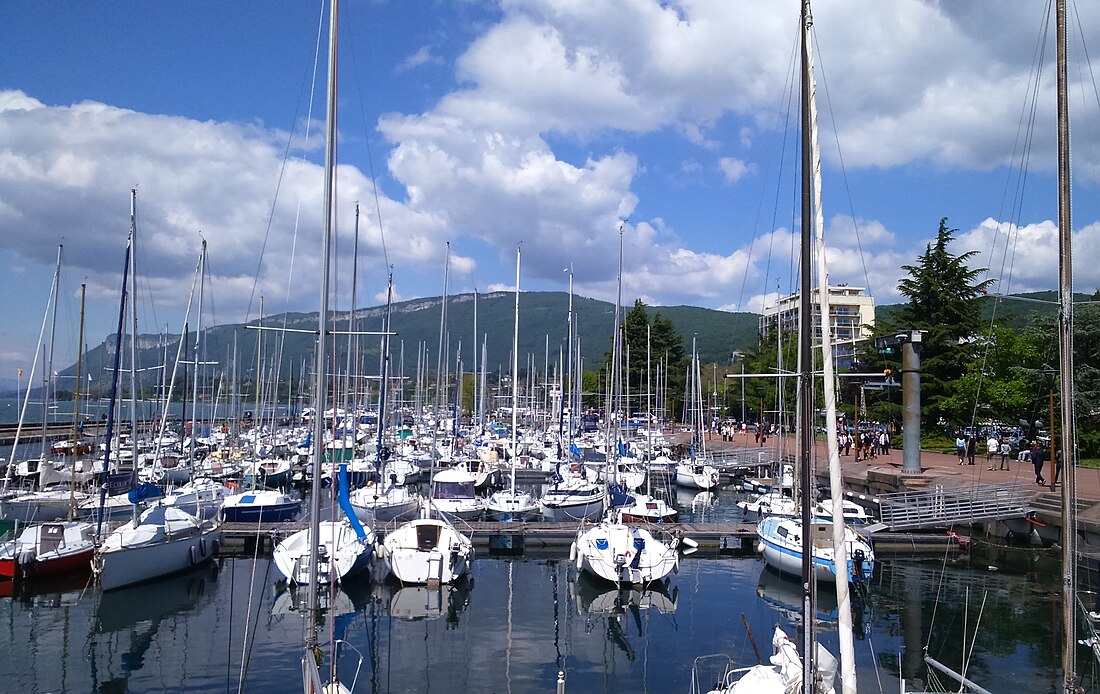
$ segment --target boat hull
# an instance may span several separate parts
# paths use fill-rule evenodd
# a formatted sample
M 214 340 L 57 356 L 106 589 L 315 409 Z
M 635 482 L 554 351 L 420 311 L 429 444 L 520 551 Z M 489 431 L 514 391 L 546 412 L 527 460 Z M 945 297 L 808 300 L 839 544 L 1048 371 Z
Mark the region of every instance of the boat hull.
M 259 491 L 255 493 L 245 493 L 237 498 L 229 497 L 223 502 L 221 513 L 224 522 L 244 522 L 248 523 L 271 522 L 281 522 L 293 520 L 298 514 L 301 508 L 301 501 L 284 495 L 270 496 L 275 492 Z
M 323 585 L 338 583 L 367 569 L 373 556 L 374 536 L 370 530 L 366 539 L 360 540 L 348 521 L 329 522 L 320 522 L 318 535 L 317 582 Z M 311 572 L 309 562 L 311 533 L 308 528 L 291 535 L 277 545 L 272 555 L 276 567 L 285 578 L 295 584 L 308 584 Z
M 757 529 L 760 550 L 767 565 L 781 572 L 798 576 L 802 575 L 801 521 L 774 517 L 768 517 L 761 521 Z M 850 582 L 858 583 L 870 580 L 873 573 L 875 560 L 871 546 L 846 528 L 847 572 Z M 828 548 L 822 547 L 815 548 L 812 564 L 815 577 L 820 581 L 833 582 L 837 581 L 837 567 L 833 561 L 831 543 Z M 818 523 L 817 525 L 828 527 L 829 523 Z M 787 530 L 786 535 L 782 534 L 782 528 Z
M 91 569 L 91 560 L 94 554 L 94 526 L 81 522 L 47 523 L 25 529 L 17 538 L 0 546 L 0 578 L 14 579 L 29 578 L 44 578 L 88 574 Z
M 677 568 L 679 555 L 674 541 L 670 546 L 658 540 L 645 528 L 617 523 L 602 523 L 592 528 L 580 531 L 571 549 L 571 555 L 580 570 L 614 584 L 645 584 L 662 579 Z
M 96 571 L 102 590 L 111 590 L 164 577 L 187 570 L 213 559 L 222 540 L 222 529 L 212 525 L 201 531 L 154 544 L 104 551 L 96 557 Z
M 419 519 L 405 524 L 387 536 L 383 543 L 383 555 L 388 569 L 398 581 L 413 584 L 451 583 L 469 573 L 474 557 L 474 551 L 471 541 L 445 522 L 435 519 Z

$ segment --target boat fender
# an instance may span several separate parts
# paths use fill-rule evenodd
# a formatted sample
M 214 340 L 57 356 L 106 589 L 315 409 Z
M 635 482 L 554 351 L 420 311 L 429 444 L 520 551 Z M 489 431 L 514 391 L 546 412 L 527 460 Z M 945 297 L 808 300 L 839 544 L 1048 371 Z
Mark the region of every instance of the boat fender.
M 189 548 L 189 562 L 191 566 L 195 566 L 197 562 L 196 553 L 196 546 L 192 544 Z
M 217 557 L 220 553 L 220 542 L 218 539 L 214 539 L 211 544 L 211 557 Z
M 756 549 L 757 553 L 763 553 L 765 548 L 764 543 L 761 541 L 756 544 Z
M 207 546 L 205 537 L 200 537 L 199 542 L 199 552 L 201 557 L 204 558 L 207 556 Z

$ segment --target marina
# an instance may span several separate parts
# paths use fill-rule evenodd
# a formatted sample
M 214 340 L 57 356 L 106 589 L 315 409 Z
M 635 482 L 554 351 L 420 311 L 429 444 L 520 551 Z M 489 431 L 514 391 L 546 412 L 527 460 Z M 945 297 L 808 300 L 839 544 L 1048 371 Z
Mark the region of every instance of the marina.
M 683 40 L 635 44 L 679 68 L 638 93 L 644 75 L 665 70 L 600 43 L 580 11 L 554 3 L 494 3 L 459 55 L 434 42 L 402 60 L 386 56 L 380 81 L 453 64 L 456 90 L 414 117 L 404 96 L 364 91 L 388 105 L 362 140 L 339 117 L 354 97 L 337 89 L 361 69 L 346 46 L 369 45 L 372 65 L 390 46 L 362 43 L 351 3 L 321 0 L 311 60 L 291 129 L 274 131 L 256 114 L 244 137 L 267 163 L 211 197 L 237 201 L 214 224 L 220 247 L 189 228 L 213 221 L 154 185 L 129 187 L 129 217 L 114 207 L 89 219 L 128 231 L 125 244 L 98 244 L 93 253 L 115 268 L 79 285 L 79 322 L 69 317 L 76 294 L 61 278 L 74 259 L 59 241 L 48 291 L 42 276 L 16 293 L 48 293 L 34 350 L 0 349 L 0 362 L 27 359 L 0 402 L 0 623 L 8 638 L 0 678 L 12 691 L 185 692 L 684 692 L 692 694 L 825 694 L 1026 691 L 1078 694 L 1100 687 L 1100 474 L 1081 455 L 1100 455 L 1100 371 L 1075 365 L 1097 361 L 1097 313 L 1088 313 L 1075 349 L 1069 119 L 1068 0 L 1049 0 L 1027 91 L 1035 120 L 1041 84 L 1052 83 L 1057 174 L 1057 301 L 1009 295 L 1008 243 L 1023 220 L 984 221 L 993 250 L 939 218 L 938 230 L 911 265 L 886 249 L 896 233 L 879 225 L 874 242 L 859 235 L 870 219 L 832 212 L 848 179 L 838 148 L 873 142 L 864 113 L 845 137 L 822 137 L 819 127 L 843 128 L 851 98 L 829 95 L 820 58 L 834 54 L 837 13 L 815 17 L 807 0 L 781 22 L 798 29 L 780 101 L 714 140 L 757 96 L 663 104 L 661 94 L 690 89 L 697 72 L 684 47 L 707 42 L 670 30 L 710 24 L 690 3 L 618 6 L 623 30 L 652 25 Z M 690 205 L 717 167 L 723 186 L 775 186 L 771 222 L 765 260 L 711 237 L 704 252 L 674 247 L 705 215 L 669 226 L 634 190 L 672 189 Z M 628 131 L 656 140 L 673 131 L 698 150 L 674 163 L 603 147 Z M 889 255 L 896 306 L 876 317 L 864 245 Z M 1035 122 L 1020 125 L 1013 155 L 986 153 L 983 169 L 1030 161 Z M 365 172 L 346 156 L 380 135 L 388 149 L 385 173 Z M 9 127 L 10 112 L 49 108 L 25 94 L 0 90 L 0 128 Z M 52 164 L 86 187 L 100 165 L 62 155 Z M 1031 313 L 998 313 L 1004 297 L 1057 305 Z M 777 171 L 749 150 L 760 136 L 777 146 Z M 245 189 L 274 177 L 273 199 L 248 203 Z M 13 156 L 28 181 L 48 157 Z M 189 296 L 176 266 L 198 252 Z M 289 52 L 308 21 L 289 22 L 280 41 Z M 1048 42 L 1054 47 L 1056 79 L 1041 79 Z M 948 170 L 959 163 L 928 151 L 916 157 Z M 574 295 L 574 273 L 605 300 Z M 160 135 L 176 149 L 223 150 Z M 180 168 L 182 189 L 210 177 Z M 226 147 L 223 180 L 242 154 Z M 706 312 L 675 302 L 706 295 Z M 90 246 L 80 245 L 75 266 L 89 265 Z M 1002 272 L 991 270 L 1004 231 Z M 583 108 L 589 90 L 610 97 Z M 888 169 L 865 152 L 859 165 Z M 372 22 L 394 8 L 368 7 Z M 848 283 L 859 264 L 866 287 Z M 168 323 L 152 304 L 173 305 Z M 918 90 L 891 99 L 930 100 Z M 606 21 L 611 7 L 585 8 Z
M 707 545 L 681 559 L 679 571 L 657 588 L 620 590 L 578 574 L 563 545 L 525 546 L 523 555 L 496 554 L 486 542 L 501 524 L 480 524 L 478 556 L 468 579 L 453 586 L 419 587 L 362 579 L 323 592 L 327 616 L 341 616 L 348 642 L 366 655 L 358 686 L 365 692 L 454 691 L 456 686 L 532 692 L 554 689 L 559 669 L 566 673 L 566 692 L 689 691 L 695 658 L 711 652 L 753 653 L 740 619 L 742 611 L 758 640 L 776 621 L 793 629 L 798 617 L 799 583 L 768 570 L 754 553 L 728 553 Z M 0 659 L 0 676 L 20 689 L 32 691 L 159 691 L 185 680 L 189 691 L 276 690 L 300 671 L 285 655 L 300 636 L 303 592 L 279 581 L 261 545 L 257 556 L 230 545 L 214 565 L 160 581 L 103 593 L 81 581 L 58 585 L 0 584 L 15 591 L 0 601 L 0 621 L 12 644 L 9 657 Z M 1057 669 L 1051 662 L 1058 625 L 1050 611 L 1057 592 L 1057 560 L 1049 550 L 1005 547 L 978 542 L 966 553 L 919 552 L 890 551 L 857 608 L 857 661 L 861 677 L 897 692 L 899 667 L 919 669 L 920 653 L 927 642 L 942 660 L 957 664 L 964 643 L 975 642 L 970 669 L 989 673 L 988 689 L 1001 692 L 1014 686 L 1042 692 Z M 833 644 L 837 608 L 824 596 L 817 615 L 824 644 Z M 984 598 L 986 614 L 980 628 L 964 627 L 966 610 L 973 612 Z M 713 511 L 733 508 L 734 494 L 723 490 Z M 923 612 L 924 626 L 909 621 Z M 247 667 L 242 675 L 242 653 L 247 653 Z

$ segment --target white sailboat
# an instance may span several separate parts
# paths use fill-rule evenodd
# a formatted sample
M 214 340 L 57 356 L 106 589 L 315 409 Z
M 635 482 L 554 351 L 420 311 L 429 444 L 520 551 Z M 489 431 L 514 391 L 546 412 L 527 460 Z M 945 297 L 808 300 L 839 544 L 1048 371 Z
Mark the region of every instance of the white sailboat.
M 581 528 L 570 548 L 570 559 L 576 562 L 577 568 L 604 580 L 619 584 L 627 583 L 644 585 L 664 578 L 679 566 L 678 538 L 673 538 L 666 544 L 646 527 L 624 524 L 619 518 L 607 517 L 592 528 Z M 614 410 L 624 411 L 621 395 L 621 330 L 620 317 L 622 261 L 622 228 L 620 226 L 619 293 L 617 297 L 613 337 L 611 397 L 608 402 L 607 420 L 610 426 L 615 423 Z M 609 432 L 607 441 L 614 440 Z
M 511 430 L 510 483 L 508 488 L 493 493 L 487 503 L 487 513 L 493 520 L 512 521 L 526 521 L 538 512 L 538 504 L 531 493 L 516 489 L 516 467 L 518 455 L 518 344 L 519 323 L 520 267 L 521 252 L 517 245 L 514 327 L 512 350 L 512 379 Z
M 812 459 L 814 448 L 812 388 L 813 365 L 812 350 L 813 322 L 811 296 L 812 230 L 816 230 L 819 283 L 827 288 L 820 193 L 820 172 L 817 151 L 816 117 L 811 40 L 812 18 L 809 0 L 802 0 L 800 25 L 802 112 L 802 224 L 800 257 L 799 386 L 799 446 L 800 518 L 766 517 L 758 525 L 759 546 L 765 553 L 765 560 L 774 567 L 800 575 L 802 588 L 800 651 L 778 627 L 772 640 L 775 651 L 770 664 L 762 664 L 730 672 L 716 691 L 725 694 L 782 694 L 799 689 L 805 694 L 832 692 L 837 660 L 816 641 L 815 625 L 816 597 L 815 579 L 833 577 L 840 613 L 839 631 L 843 692 L 853 694 L 857 691 L 851 629 L 851 607 L 848 591 L 849 581 L 835 579 L 838 566 L 853 574 L 847 551 L 855 551 L 855 540 L 843 523 L 836 432 L 835 396 L 832 390 L 832 366 L 827 292 L 820 292 L 826 416 L 834 508 L 832 523 L 813 523 L 813 488 Z M 874 561 L 869 553 L 863 561 Z M 862 578 L 862 566 L 855 571 Z
M 202 521 L 180 509 L 159 504 L 146 510 L 132 521 L 122 525 L 105 538 L 94 559 L 93 569 L 103 590 L 109 590 L 162 577 L 192 568 L 215 557 L 222 539 L 222 530 L 216 521 Z
M 381 555 L 388 569 L 396 579 L 403 583 L 418 584 L 450 584 L 466 575 L 470 570 L 475 555 L 472 541 L 446 521 L 438 518 L 420 518 L 404 524 L 384 537 Z
M 143 483 L 129 493 L 133 519 L 112 531 L 98 548 L 93 563 L 93 569 L 102 588 L 108 590 L 165 576 L 188 569 L 213 558 L 223 536 L 219 522 L 201 520 L 178 508 L 158 504 L 138 514 L 139 503 L 154 490 L 159 496 L 159 489 Z M 121 340 L 127 297 L 126 285 L 128 277 L 134 274 L 136 231 L 136 190 L 132 190 L 130 235 L 126 253 L 126 270 L 123 275 L 122 296 L 116 345 L 116 368 L 110 401 L 113 408 L 117 386 L 119 351 L 117 346 Z M 131 377 L 133 381 L 136 328 L 136 311 L 131 300 L 131 314 L 134 327 L 131 342 Z M 101 506 L 105 501 L 109 485 L 105 484 L 101 494 Z M 107 436 L 110 440 L 112 419 L 109 414 Z M 131 416 L 136 418 L 136 409 L 131 407 Z M 131 392 L 136 395 L 136 387 L 131 383 Z M 132 422 L 131 431 L 138 431 Z

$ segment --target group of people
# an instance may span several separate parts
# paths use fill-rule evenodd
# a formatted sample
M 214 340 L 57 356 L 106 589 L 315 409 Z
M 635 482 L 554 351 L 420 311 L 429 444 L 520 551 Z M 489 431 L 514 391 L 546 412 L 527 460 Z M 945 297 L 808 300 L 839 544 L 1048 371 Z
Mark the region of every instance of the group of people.
M 890 436 L 884 430 L 850 433 L 841 431 L 838 437 L 838 447 L 840 454 L 846 456 L 850 455 L 853 448 L 855 449 L 855 462 L 874 459 L 880 455 L 888 455 L 890 450 Z
M 991 433 L 985 441 L 985 451 L 988 471 L 995 471 L 994 462 L 999 458 L 999 470 L 1009 470 L 1009 460 L 1014 449 L 1007 437 L 999 438 Z M 1020 460 L 1026 460 L 1033 465 L 1037 485 L 1047 485 L 1043 472 L 1044 465 L 1050 458 L 1049 453 L 1039 441 L 1033 441 L 1027 450 L 1020 455 Z M 956 450 L 960 465 L 974 465 L 978 447 L 977 439 L 974 435 L 966 436 L 959 432 L 956 437 Z M 1058 451 L 1055 457 L 1053 476 L 1050 486 L 1053 491 L 1061 475 L 1062 469 L 1062 460 L 1061 451 Z

